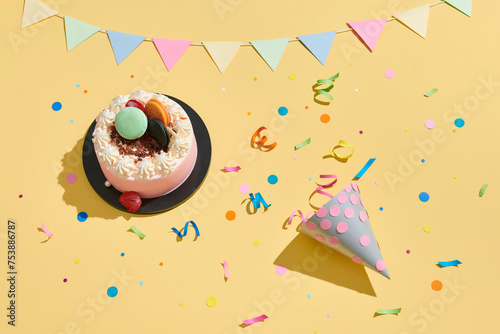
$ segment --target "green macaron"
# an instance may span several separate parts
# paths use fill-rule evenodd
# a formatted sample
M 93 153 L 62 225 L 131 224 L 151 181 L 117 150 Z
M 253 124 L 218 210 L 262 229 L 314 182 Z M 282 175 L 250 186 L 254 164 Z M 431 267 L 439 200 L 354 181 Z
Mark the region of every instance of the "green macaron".
M 146 132 L 148 124 L 147 118 L 143 111 L 137 108 L 133 107 L 125 107 L 119 111 L 115 119 L 115 125 L 116 129 L 120 136 L 126 139 L 131 140 L 139 138 Z

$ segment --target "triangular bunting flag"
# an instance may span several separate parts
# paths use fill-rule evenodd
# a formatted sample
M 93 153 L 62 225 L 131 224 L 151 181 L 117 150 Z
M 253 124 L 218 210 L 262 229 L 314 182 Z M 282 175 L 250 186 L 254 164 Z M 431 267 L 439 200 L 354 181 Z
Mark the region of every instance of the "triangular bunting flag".
M 166 39 L 152 38 L 153 42 L 161 57 L 168 71 L 170 71 L 176 63 L 185 52 L 193 41 L 185 40 Z
M 337 31 L 329 31 L 331 32 L 326 32 L 308 35 L 298 36 L 298 38 L 315 57 L 324 65 L 332 45 L 334 39 Z
M 446 0 L 445 2 L 470 17 L 471 17 L 471 14 L 472 0 Z
M 430 4 L 426 4 L 394 15 L 395 18 L 399 21 L 418 34 L 424 38 L 426 37 L 427 26 L 428 22 Z
M 100 28 L 78 20 L 64 15 L 64 19 L 65 31 L 66 37 L 67 51 L 69 51 L 101 30 Z
M 365 44 L 372 52 L 378 40 L 387 21 L 386 19 L 379 19 L 377 20 L 359 21 L 353 22 L 349 22 L 348 25 L 352 28 L 354 32 Z
M 24 5 L 23 15 L 21 25 L 21 29 L 38 22 L 44 19 L 52 16 L 57 14 L 57 11 L 38 0 L 25 0 Z
M 116 61 L 118 65 L 133 51 L 141 44 L 146 37 L 142 36 L 113 31 L 107 29 L 107 33 L 115 56 Z
M 274 39 L 254 41 L 250 42 L 261 56 L 271 68 L 274 72 L 284 52 L 290 38 L 280 38 L 278 39 Z
M 242 42 L 238 41 L 214 41 L 212 42 L 202 42 L 206 49 L 209 54 L 219 69 L 221 73 L 223 73 L 234 56 L 239 49 Z
M 322 207 L 301 227 L 300 231 L 314 238 L 323 244 L 351 258 L 354 262 L 359 263 L 383 275 L 388 278 L 390 278 L 377 241 L 371 226 L 370 221 L 359 192 L 356 182 L 352 182 L 333 198 Z

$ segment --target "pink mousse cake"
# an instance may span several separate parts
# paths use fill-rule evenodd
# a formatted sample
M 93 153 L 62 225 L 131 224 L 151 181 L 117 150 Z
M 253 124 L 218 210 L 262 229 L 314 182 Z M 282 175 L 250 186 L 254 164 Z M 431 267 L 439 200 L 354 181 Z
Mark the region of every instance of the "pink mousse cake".
M 121 192 L 134 191 L 142 198 L 151 198 L 165 195 L 179 187 L 191 174 L 197 158 L 197 146 L 190 119 L 181 106 L 164 95 L 139 91 L 127 95 L 115 97 L 109 106 L 104 109 L 96 118 L 96 125 L 93 135 L 94 148 L 101 168 L 109 184 Z M 129 140 L 121 137 L 115 126 L 116 115 L 123 109 L 130 100 L 138 101 L 144 105 L 152 99 L 161 102 L 168 114 L 169 122 L 166 127 L 169 138 L 168 145 L 161 146 L 145 132 L 140 138 Z

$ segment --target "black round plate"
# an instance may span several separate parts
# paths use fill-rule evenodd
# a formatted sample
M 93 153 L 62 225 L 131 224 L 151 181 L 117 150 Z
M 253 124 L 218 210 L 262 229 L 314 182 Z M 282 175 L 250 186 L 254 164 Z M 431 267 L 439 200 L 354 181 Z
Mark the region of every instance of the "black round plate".
M 189 117 L 192 125 L 197 144 L 198 154 L 196 162 L 192 172 L 182 185 L 173 191 L 163 196 L 147 199 L 142 199 L 142 204 L 136 214 L 151 214 L 169 210 L 181 204 L 195 193 L 203 182 L 208 172 L 211 159 L 211 142 L 208 130 L 199 115 L 189 106 L 185 103 L 171 96 L 165 95 L 180 105 L 185 111 Z M 85 137 L 82 156 L 85 173 L 89 182 L 93 188 L 101 198 L 111 205 L 120 210 L 128 212 L 119 202 L 119 198 L 122 193 L 111 186 L 109 188 L 105 186 L 106 178 L 102 172 L 96 155 L 93 147 L 92 136 L 96 124 L 95 120 L 89 128 Z

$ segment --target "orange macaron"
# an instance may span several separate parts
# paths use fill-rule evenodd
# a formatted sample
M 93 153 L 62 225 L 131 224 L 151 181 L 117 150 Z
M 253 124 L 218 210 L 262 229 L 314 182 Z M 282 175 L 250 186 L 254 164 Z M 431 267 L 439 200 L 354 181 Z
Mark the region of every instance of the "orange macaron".
M 170 122 L 170 117 L 169 113 L 167 109 L 159 100 L 155 99 L 150 99 L 146 104 L 144 110 L 145 115 L 146 115 L 148 120 L 154 118 L 160 120 L 166 127 Z

